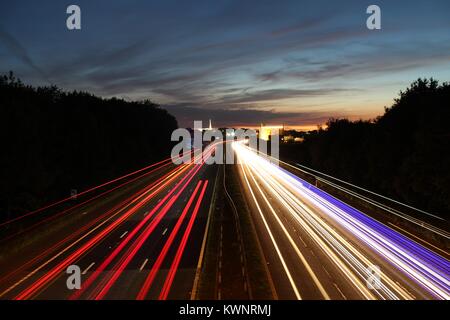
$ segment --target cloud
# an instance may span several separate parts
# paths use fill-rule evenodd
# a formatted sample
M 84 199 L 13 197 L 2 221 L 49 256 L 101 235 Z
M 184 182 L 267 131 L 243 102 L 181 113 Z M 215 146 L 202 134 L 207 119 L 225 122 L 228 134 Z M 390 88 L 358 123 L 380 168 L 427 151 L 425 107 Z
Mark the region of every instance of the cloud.
M 392 3 L 382 5 L 385 11 L 391 13 L 384 16 L 382 32 L 370 32 L 365 26 L 366 11 L 358 1 L 335 2 L 313 1 L 203 1 L 195 4 L 179 1 L 143 1 L 132 8 L 116 2 L 112 10 L 101 10 L 101 5 L 86 1 L 83 6 L 86 13 L 86 28 L 69 39 L 66 32 L 52 31 L 43 38 L 30 22 L 16 18 L 8 20 L 8 30 L 26 30 L 21 43 L 0 29 L 0 40 L 20 61 L 42 77 L 46 75 L 65 89 L 85 90 L 104 96 L 118 96 L 139 99 L 147 98 L 164 105 L 183 121 L 190 122 L 195 118 L 211 114 L 218 122 L 219 116 L 225 117 L 223 123 L 274 121 L 322 123 L 324 104 L 334 117 L 347 110 L 363 115 L 380 103 L 380 113 L 385 101 L 392 98 L 390 85 L 394 81 L 407 80 L 428 67 L 442 66 L 442 71 L 449 66 L 448 53 L 450 49 L 447 28 L 437 28 L 444 23 L 448 27 L 448 19 L 437 20 L 435 14 L 410 22 L 419 11 L 412 5 L 410 14 L 401 14 L 405 7 Z M 30 13 L 34 5 L 45 13 L 51 4 L 27 4 Z M 367 91 L 377 88 L 372 101 L 370 106 L 366 103 Z M 23 6 L 18 6 L 7 15 L 15 18 Z M 33 52 L 40 52 L 39 60 L 31 60 Z M 24 46 L 27 40 L 34 45 L 27 51 Z M 298 112 L 281 112 L 295 108 Z
M 326 88 L 321 88 L 317 89 L 272 89 L 252 91 L 253 92 L 246 91 L 242 93 L 224 96 L 219 100 L 223 104 L 231 104 L 254 103 L 269 101 L 278 101 L 286 99 L 307 97 L 311 97 L 327 95 L 334 94 L 339 92 L 343 92 L 354 91 L 354 89 L 344 89 L 334 88 L 330 89 Z
M 329 117 L 327 114 L 319 112 L 278 112 L 274 110 L 244 109 L 226 109 L 222 108 L 216 109 L 209 109 L 202 107 L 194 107 L 188 104 L 179 104 L 177 105 L 167 105 L 163 107 L 176 117 L 181 127 L 193 127 L 193 120 L 200 120 L 206 124 L 210 118 L 216 127 L 249 126 L 259 125 L 262 123 L 279 123 L 287 125 L 315 125 L 325 123 Z
M 368 52 L 352 53 L 343 56 L 338 60 L 321 60 L 318 58 L 314 60 L 308 59 L 288 60 L 279 68 L 268 72 L 258 73 L 254 75 L 256 80 L 273 84 L 294 81 L 305 81 L 318 84 L 339 78 L 351 80 L 363 76 L 366 78 L 398 73 L 430 66 L 446 64 L 450 62 L 450 57 L 447 53 L 450 49 L 450 45 L 446 44 L 441 44 L 437 45 L 431 42 L 424 45 L 424 41 L 419 43 L 411 43 L 407 46 L 399 46 L 389 43 L 385 43 L 374 46 Z
M 0 25 L 0 40 L 11 53 L 24 64 L 28 67 L 34 71 L 43 79 L 50 85 L 51 82 L 45 72 L 41 68 L 37 66 L 28 53 L 28 52 L 20 43 L 17 39 L 8 32 Z

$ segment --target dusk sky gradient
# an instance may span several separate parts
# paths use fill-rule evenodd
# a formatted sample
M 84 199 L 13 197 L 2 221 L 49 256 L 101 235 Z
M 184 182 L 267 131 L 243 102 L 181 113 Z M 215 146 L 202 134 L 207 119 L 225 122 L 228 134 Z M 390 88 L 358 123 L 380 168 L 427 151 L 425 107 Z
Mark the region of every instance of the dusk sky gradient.
M 450 80 L 450 1 L 286 1 L 231 1 L 219 0 L 197 1 L 97 1 L 76 0 L 72 1 L 1 1 L 0 8 L 0 73 L 12 71 L 26 83 L 37 85 L 54 84 L 66 90 L 84 90 L 106 97 L 116 96 L 131 100 L 148 98 L 162 105 L 176 116 L 181 126 L 192 126 L 192 121 L 212 119 L 216 126 L 256 125 L 261 122 L 306 127 L 325 123 L 329 117 L 347 117 L 351 119 L 368 119 L 382 114 L 384 106 L 389 106 L 398 93 L 419 77 L 434 77 L 442 82 Z M 69 31 L 66 27 L 66 7 L 71 4 L 80 5 L 82 14 L 82 31 Z M 366 28 L 366 9 L 371 3 L 381 6 L 382 29 L 371 31 Z

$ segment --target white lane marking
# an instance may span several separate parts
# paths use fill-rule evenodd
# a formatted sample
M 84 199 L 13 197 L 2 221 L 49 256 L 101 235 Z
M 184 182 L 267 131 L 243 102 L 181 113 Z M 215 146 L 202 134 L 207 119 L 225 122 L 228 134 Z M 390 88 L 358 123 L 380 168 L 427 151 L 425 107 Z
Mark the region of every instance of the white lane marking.
M 162 234 L 162 235 L 166 235 L 164 234 L 166 233 L 168 229 L 166 227 Z
M 148 260 L 148 259 L 149 258 L 145 259 L 140 268 L 139 271 L 142 271 L 146 264 L 147 264 Z
M 120 237 L 120 239 L 124 237 L 128 232 L 129 231 L 125 231 Z
M 89 212 L 85 211 L 81 213 L 81 215 L 85 215 Z
M 333 284 L 335 287 L 339 292 L 344 299 L 345 300 L 347 300 L 347 298 L 340 289 L 336 283 L 333 283 Z
M 85 275 L 89 270 L 91 268 L 95 265 L 95 262 L 92 262 L 82 273 L 82 275 Z
M 115 213 L 111 216 L 104 220 L 98 225 L 88 232 L 79 238 L 64 249 L 32 271 L 25 277 L 21 279 L 9 287 L 9 288 L 2 292 L 0 292 L 0 298 L 6 294 L 30 277 L 60 256 L 92 233 L 125 210 L 135 202 L 145 196 L 146 193 L 143 193 L 135 198 L 135 199 L 120 209 Z M 113 248 L 110 245 L 109 249 Z
M 330 274 L 324 266 L 322 266 L 323 269 L 330 278 L 332 278 Z
M 308 246 L 300 235 L 299 234 L 299 238 L 305 247 L 308 248 Z
M 145 211 L 144 214 L 145 217 L 149 212 L 150 211 Z
M 296 297 L 300 301 L 302 298 L 298 290 L 291 274 L 284 259 L 280 250 L 268 225 L 267 221 L 264 216 L 263 212 L 257 200 L 246 174 L 243 166 L 242 171 L 244 175 L 245 180 L 249 190 L 250 191 L 254 202 L 256 206 L 261 217 L 265 227 L 268 233 L 276 251 L 281 262 L 285 272 L 289 280 Z M 261 194 L 263 193 L 253 176 L 251 176 Z

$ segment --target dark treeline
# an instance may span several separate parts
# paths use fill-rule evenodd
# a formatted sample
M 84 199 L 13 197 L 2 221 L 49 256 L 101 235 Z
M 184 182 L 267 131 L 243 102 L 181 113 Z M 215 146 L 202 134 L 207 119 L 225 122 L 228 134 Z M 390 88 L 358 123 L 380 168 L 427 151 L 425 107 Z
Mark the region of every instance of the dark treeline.
M 450 83 L 439 84 L 436 80 L 419 79 L 397 97 L 390 108 L 386 108 L 385 114 L 372 121 L 351 121 L 344 119 L 330 119 L 325 130 L 318 130 L 306 136 L 304 142 L 300 144 L 287 146 L 280 151 L 287 157 L 308 166 L 407 203 L 450 218 Z
M 81 190 L 169 156 L 171 148 L 170 134 L 178 126 L 175 118 L 162 109 L 149 101 L 137 102 L 128 102 L 121 99 L 103 99 L 84 92 L 64 92 L 54 86 L 36 88 L 25 85 L 11 74 L 0 78 L 0 135 L 1 141 L 0 172 L 0 221 L 39 207 L 53 200 L 69 196 L 71 189 Z

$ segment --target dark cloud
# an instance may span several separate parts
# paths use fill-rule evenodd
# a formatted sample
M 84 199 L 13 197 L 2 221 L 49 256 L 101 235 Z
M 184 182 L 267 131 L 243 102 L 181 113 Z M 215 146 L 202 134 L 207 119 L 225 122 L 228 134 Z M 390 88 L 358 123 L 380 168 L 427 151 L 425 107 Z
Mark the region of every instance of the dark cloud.
M 299 125 L 314 125 L 323 124 L 330 118 L 327 114 L 319 112 L 281 112 L 273 110 L 245 109 L 206 109 L 203 107 L 194 107 L 188 104 L 181 104 L 177 105 L 168 105 L 163 107 L 176 117 L 181 127 L 193 127 L 193 120 L 200 120 L 207 124 L 209 119 L 212 119 L 214 126 L 219 127 L 246 126 L 256 126 L 262 123 L 272 123 L 290 125 L 294 126 Z
M 19 60 L 33 71 L 35 71 L 47 84 L 51 83 L 48 77 L 44 71 L 39 67 L 35 63 L 30 56 L 28 52 L 20 43 L 15 37 L 8 32 L 0 25 L 0 43 L 3 43 L 6 48 Z
M 446 52 L 450 52 L 450 44 L 442 44 L 437 46 L 430 43 L 423 46 L 419 45 L 399 48 L 399 47 L 386 44 L 387 45 L 372 48 L 371 52 L 367 52 L 342 57 L 339 61 L 321 60 L 302 60 L 295 62 L 288 60 L 282 68 L 265 73 L 255 74 L 255 78 L 259 81 L 277 83 L 277 82 L 293 80 L 303 80 L 312 83 L 319 83 L 329 80 L 339 78 L 349 78 L 367 75 L 374 77 L 381 74 L 387 75 L 404 71 L 417 69 L 423 67 L 449 63 L 450 57 Z M 414 50 L 414 54 L 410 54 L 411 50 Z M 385 58 L 389 55 L 389 59 Z
M 346 92 L 355 90 L 353 89 L 335 89 L 322 88 L 318 89 L 277 89 L 259 90 L 251 92 L 247 91 L 239 94 L 228 95 L 220 99 L 220 102 L 224 104 L 235 104 L 250 103 L 254 104 L 259 102 L 281 100 L 286 99 L 308 97 L 326 95 L 328 95 L 340 92 Z
M 119 96 L 134 99 L 149 98 L 166 106 L 183 121 L 211 113 L 216 121 L 235 123 L 269 121 L 323 123 L 323 104 L 333 100 L 334 106 L 326 107 L 331 116 L 340 116 L 348 106 L 348 97 L 361 101 L 361 109 L 354 111 L 364 115 L 366 95 L 374 85 L 382 90 L 398 79 L 413 80 L 414 75 L 421 76 L 424 68 L 442 66 L 441 70 L 449 70 L 450 39 L 448 32 L 448 1 L 435 1 L 433 5 L 404 6 L 405 3 L 380 0 L 383 27 L 381 31 L 369 31 L 365 26 L 365 4 L 357 0 L 333 2 L 321 0 L 310 1 L 222 0 L 200 0 L 189 3 L 181 0 L 143 1 L 134 3 L 79 0 L 83 15 L 83 29 L 73 34 L 65 29 L 63 20 L 58 14 L 63 5 L 56 6 L 52 1 L 30 2 L 26 5 L 8 5 L 8 10 L 0 10 L 0 18 L 9 30 L 14 30 L 15 38 L 0 28 L 0 41 L 16 59 L 0 59 L 0 69 L 8 70 L 27 66 L 29 79 L 48 79 L 66 89 L 87 90 L 103 96 Z M 290 111 L 294 101 L 298 100 L 297 112 L 284 113 L 288 98 Z M 383 102 L 393 97 L 379 96 Z M 40 20 L 44 14 L 47 20 Z
M 323 17 L 305 19 L 304 21 L 301 21 L 292 25 L 291 25 L 274 30 L 271 33 L 272 36 L 283 36 L 287 35 L 291 33 L 295 33 L 307 31 L 309 29 L 320 26 L 329 19 L 332 17 L 328 15 Z

